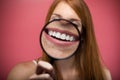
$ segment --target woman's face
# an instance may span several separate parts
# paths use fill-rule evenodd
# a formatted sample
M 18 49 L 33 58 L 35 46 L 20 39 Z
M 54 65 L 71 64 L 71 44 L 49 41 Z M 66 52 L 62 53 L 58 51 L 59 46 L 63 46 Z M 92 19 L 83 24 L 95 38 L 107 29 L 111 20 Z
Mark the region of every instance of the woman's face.
M 78 46 L 79 42 L 80 44 L 79 40 L 77 40 L 79 36 L 77 31 L 73 25 L 69 26 L 71 25 L 66 24 L 66 22 L 64 21 L 60 21 L 62 22 L 53 23 L 52 27 L 51 24 L 48 28 L 47 26 L 47 32 L 44 31 L 43 34 L 42 39 L 42 43 L 44 48 L 49 55 L 55 58 L 60 58 L 58 59 L 69 57 L 67 56 L 72 55 Z M 52 15 L 51 16 L 50 21 L 56 19 L 64 19 L 68 20 L 77 25 L 79 26 L 77 27 L 79 30 L 80 32 L 82 27 L 81 25 L 81 21 L 80 19 L 75 12 L 68 4 L 64 2 L 60 2 L 55 9 Z

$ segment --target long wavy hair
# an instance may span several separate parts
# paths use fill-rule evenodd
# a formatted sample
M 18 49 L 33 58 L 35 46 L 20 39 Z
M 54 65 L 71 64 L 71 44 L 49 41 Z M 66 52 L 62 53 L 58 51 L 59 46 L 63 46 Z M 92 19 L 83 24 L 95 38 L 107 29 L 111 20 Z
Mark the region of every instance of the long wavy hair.
M 54 0 L 50 8 L 49 9 L 48 13 L 46 17 L 46 24 L 49 21 L 52 14 L 57 5 L 62 1 L 64 1 L 74 10 L 81 20 L 82 24 L 84 28 L 83 33 L 82 31 L 82 35 L 83 41 L 81 43 L 81 47 L 79 47 L 79 49 L 77 53 L 75 53 L 75 64 L 77 71 L 78 71 L 80 80 L 105 80 L 105 78 L 103 68 L 101 61 L 101 59 L 99 53 L 98 47 L 96 41 L 95 35 L 93 27 L 93 24 L 90 12 L 86 4 L 83 0 Z M 53 65 L 55 69 L 57 76 L 57 80 L 63 80 L 59 70 L 53 62 Z M 51 61 L 49 57 L 45 54 L 43 53 L 42 59 L 49 62 Z

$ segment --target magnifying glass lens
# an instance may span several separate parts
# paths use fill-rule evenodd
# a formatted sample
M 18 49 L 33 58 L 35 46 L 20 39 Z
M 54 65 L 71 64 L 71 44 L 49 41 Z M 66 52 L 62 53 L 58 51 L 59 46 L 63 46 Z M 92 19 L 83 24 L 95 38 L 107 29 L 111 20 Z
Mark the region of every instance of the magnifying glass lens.
M 54 20 L 50 22 L 47 23 L 43 28 L 41 32 L 40 39 L 40 43 L 43 50 L 48 56 L 54 59 L 65 59 L 73 55 L 77 50 L 79 46 L 80 42 L 80 33 L 78 29 L 75 24 L 74 24 L 69 21 L 62 19 L 58 20 Z

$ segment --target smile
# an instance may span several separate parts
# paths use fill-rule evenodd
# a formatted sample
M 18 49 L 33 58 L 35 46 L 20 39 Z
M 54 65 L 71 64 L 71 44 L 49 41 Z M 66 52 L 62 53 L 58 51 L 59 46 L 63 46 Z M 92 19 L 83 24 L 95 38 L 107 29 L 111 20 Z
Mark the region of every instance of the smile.
M 70 42 L 78 41 L 78 36 L 69 32 L 55 29 L 45 29 L 45 32 L 50 36 L 58 40 Z

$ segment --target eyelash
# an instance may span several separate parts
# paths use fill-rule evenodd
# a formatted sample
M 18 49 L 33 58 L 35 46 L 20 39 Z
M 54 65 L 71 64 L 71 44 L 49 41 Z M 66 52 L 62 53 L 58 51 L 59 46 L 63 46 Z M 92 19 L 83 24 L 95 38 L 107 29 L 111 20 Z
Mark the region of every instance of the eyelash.
M 73 21 L 71 21 L 72 23 L 78 26 L 81 26 L 82 25 L 81 22 Z
M 52 16 L 50 19 L 50 21 L 57 19 L 62 19 L 60 17 L 56 16 Z M 70 20 L 72 23 L 78 26 L 82 24 L 81 23 L 79 24 L 78 22 L 71 20 Z
M 56 19 L 62 19 L 58 17 L 52 17 L 51 16 L 50 21 Z

